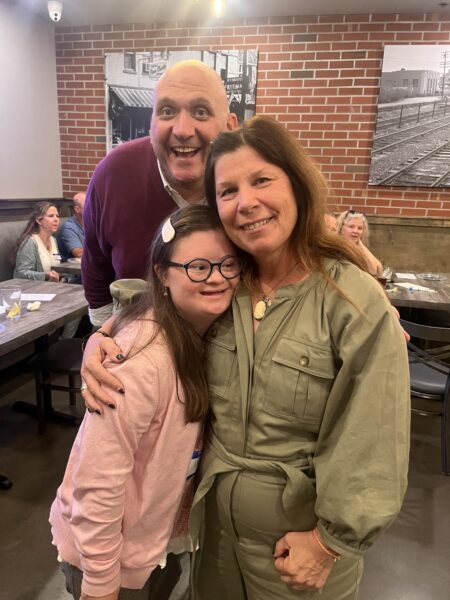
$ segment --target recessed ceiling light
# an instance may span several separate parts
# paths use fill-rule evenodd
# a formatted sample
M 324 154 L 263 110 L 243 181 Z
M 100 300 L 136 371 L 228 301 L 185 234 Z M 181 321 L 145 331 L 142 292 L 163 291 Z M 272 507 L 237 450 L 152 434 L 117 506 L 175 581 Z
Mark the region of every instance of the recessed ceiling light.
M 214 18 L 218 18 L 222 16 L 223 16 L 225 9 L 225 0 L 210 0 L 210 10 L 211 14 Z

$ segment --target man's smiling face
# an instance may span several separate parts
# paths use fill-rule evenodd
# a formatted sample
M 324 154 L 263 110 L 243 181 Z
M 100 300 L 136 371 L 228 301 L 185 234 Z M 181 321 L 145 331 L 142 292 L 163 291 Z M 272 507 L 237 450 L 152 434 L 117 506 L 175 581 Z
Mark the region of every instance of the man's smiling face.
M 198 194 L 202 195 L 204 171 L 210 143 L 222 130 L 233 127 L 236 123 L 235 116 L 229 114 L 225 91 L 219 76 L 206 66 L 189 63 L 184 63 L 170 68 L 159 82 L 155 90 L 154 106 L 150 131 L 151 141 L 165 177 L 171 186 L 175 189 L 187 200 Z

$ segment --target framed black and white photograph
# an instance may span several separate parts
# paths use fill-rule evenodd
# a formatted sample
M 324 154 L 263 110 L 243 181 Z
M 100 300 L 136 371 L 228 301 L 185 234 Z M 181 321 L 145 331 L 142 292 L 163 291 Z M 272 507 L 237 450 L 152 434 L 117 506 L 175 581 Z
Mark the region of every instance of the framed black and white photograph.
M 240 123 L 254 115 L 256 103 L 257 61 L 258 54 L 256 49 L 246 50 L 190 51 L 173 52 L 169 51 L 132 52 L 108 53 L 105 56 L 106 103 L 107 113 L 107 151 L 126 141 L 148 135 L 153 106 L 154 90 L 157 82 L 166 69 L 177 62 L 188 59 L 200 60 L 215 69 L 224 82 L 231 112 L 236 114 Z
M 450 187 L 450 45 L 386 45 L 384 52 L 376 125 L 373 141 L 369 179 L 369 185 L 391 186 Z

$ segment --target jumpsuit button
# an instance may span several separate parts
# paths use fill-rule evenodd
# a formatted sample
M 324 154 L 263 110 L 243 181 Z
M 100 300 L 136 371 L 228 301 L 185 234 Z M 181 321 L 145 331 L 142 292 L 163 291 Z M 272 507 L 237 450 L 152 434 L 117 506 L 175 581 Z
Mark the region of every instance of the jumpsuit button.
M 305 356 L 303 356 L 300 360 L 300 364 L 303 366 L 307 366 L 309 363 L 309 358 Z
M 216 337 L 217 335 L 217 331 L 218 331 L 216 327 L 215 327 L 210 330 L 210 336 L 212 337 Z

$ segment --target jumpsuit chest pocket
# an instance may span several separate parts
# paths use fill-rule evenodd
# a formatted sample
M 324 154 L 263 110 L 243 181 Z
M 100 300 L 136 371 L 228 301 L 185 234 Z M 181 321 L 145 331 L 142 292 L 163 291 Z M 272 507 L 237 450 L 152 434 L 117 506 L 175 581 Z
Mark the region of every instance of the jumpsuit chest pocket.
M 206 337 L 208 345 L 207 355 L 208 365 L 208 384 L 211 394 L 221 397 L 226 397 L 227 390 L 229 389 L 231 380 L 236 369 L 237 362 L 236 343 L 234 333 L 233 322 L 223 321 L 213 325 Z
M 292 338 L 283 338 L 279 342 L 270 362 L 264 401 L 264 410 L 268 413 L 286 419 L 296 420 L 310 426 L 314 430 L 320 425 L 330 390 L 336 374 L 336 369 L 333 352 L 330 348 L 314 346 Z

